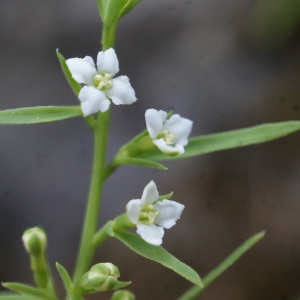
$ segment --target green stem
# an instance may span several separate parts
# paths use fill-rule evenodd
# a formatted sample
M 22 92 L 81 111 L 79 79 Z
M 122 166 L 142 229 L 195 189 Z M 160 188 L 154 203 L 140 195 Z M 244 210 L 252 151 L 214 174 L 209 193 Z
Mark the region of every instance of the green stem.
M 103 113 L 99 111 L 97 121 L 94 123 L 89 121 L 88 123 L 93 132 L 94 138 L 94 152 L 92 172 L 89 195 L 85 215 L 81 239 L 77 262 L 74 274 L 74 286 L 76 291 L 80 291 L 80 283 L 82 275 L 87 271 L 90 265 L 95 249 L 92 245 L 92 240 L 97 228 L 98 215 L 100 207 L 100 200 L 103 184 L 105 178 L 105 160 L 108 131 L 109 117 L 110 115 L 109 110 Z M 103 23 L 102 38 L 102 50 L 106 50 L 114 46 L 116 27 L 117 23 L 108 26 Z
M 109 111 L 98 114 L 98 119 L 96 125 L 93 129 L 94 139 L 94 154 L 92 171 L 92 175 L 89 194 L 84 223 L 79 253 L 74 276 L 74 282 L 75 288 L 79 287 L 81 276 L 87 271 L 93 256 L 93 249 L 91 245 L 92 238 L 96 231 L 97 227 L 98 215 L 100 204 L 100 198 L 102 190 L 104 176 L 106 147 L 107 141 L 109 117 Z
M 93 132 L 94 138 L 94 152 L 92 174 L 89 195 L 84 220 L 78 256 L 74 274 L 74 286 L 76 290 L 80 290 L 80 284 L 81 276 L 86 272 L 87 272 L 92 260 L 95 249 L 92 245 L 92 239 L 97 229 L 98 217 L 100 206 L 100 200 L 104 179 L 105 181 L 105 159 L 108 130 L 109 118 L 110 115 L 109 110 L 104 113 L 100 112 L 98 114 L 98 118 L 96 122 L 91 122 L 91 120 L 87 120 L 89 125 Z M 117 23 L 110 26 L 103 24 L 102 35 L 102 50 L 106 50 L 114 46 Z
M 128 218 L 126 213 L 120 215 L 113 220 L 106 222 L 95 234 L 92 240 L 92 246 L 95 249 L 101 244 L 108 238 L 111 236 L 107 233 L 107 226 L 111 226 L 111 227 L 114 231 L 118 231 L 125 230 L 127 229 L 136 227 L 136 225 L 131 223 L 129 219 Z
M 102 47 L 103 51 L 105 51 L 110 48 L 114 48 L 116 31 L 117 22 L 116 22 L 108 26 L 104 23 L 103 22 L 102 39 Z

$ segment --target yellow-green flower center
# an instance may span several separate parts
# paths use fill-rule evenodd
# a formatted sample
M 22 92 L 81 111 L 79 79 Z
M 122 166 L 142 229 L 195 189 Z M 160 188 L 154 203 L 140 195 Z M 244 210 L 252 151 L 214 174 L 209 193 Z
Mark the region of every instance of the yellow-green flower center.
M 111 74 L 107 73 L 103 73 L 105 74 L 96 74 L 93 79 L 94 85 L 96 88 L 100 90 L 106 88 L 111 88 L 112 86 L 112 82 L 111 78 L 112 78 Z
M 139 221 L 147 225 L 153 224 L 153 223 L 155 219 L 158 214 L 158 213 L 155 209 L 153 205 L 145 204 L 142 208 L 139 215 Z
M 167 145 L 172 145 L 175 138 L 175 135 L 166 130 L 162 130 L 164 131 L 161 131 L 157 137 L 157 139 L 163 138 Z

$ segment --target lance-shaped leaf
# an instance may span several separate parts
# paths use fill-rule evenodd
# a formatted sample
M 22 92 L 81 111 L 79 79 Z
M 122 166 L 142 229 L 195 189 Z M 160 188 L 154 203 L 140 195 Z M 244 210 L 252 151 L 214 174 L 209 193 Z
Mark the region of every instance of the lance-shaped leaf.
M 24 284 L 11 282 L 12 283 L 8 282 L 9 283 L 2 283 L 3 286 L 8 289 L 12 291 L 19 292 L 21 295 L 26 296 L 37 297 L 41 299 L 45 298 L 46 299 L 48 295 L 47 291 L 35 288 L 35 287 Z
M 66 61 L 62 54 L 60 53 L 58 49 L 57 48 L 56 53 L 62 70 L 69 84 L 76 95 L 77 97 L 81 89 L 81 85 L 73 78 L 71 73 L 66 63 Z
M 160 150 L 156 149 L 141 154 L 140 157 L 151 160 L 160 160 L 158 161 L 179 159 L 196 156 L 218 151 L 223 150 L 247 146 L 249 145 L 267 142 L 287 135 L 300 130 L 300 121 L 285 121 L 287 122 L 270 123 L 247 128 L 201 136 L 189 139 L 189 143 L 185 147 L 185 151 L 183 154 L 171 157 L 161 152 Z
M 13 109 L 6 110 L 0 111 L 0 124 L 31 124 L 51 122 L 58 121 L 79 116 L 82 116 L 82 112 L 79 106 L 38 106 L 36 107 L 32 107 Z
M 199 294 L 213 281 L 225 271 L 233 264 L 246 252 L 252 247 L 260 240 L 264 237 L 265 233 L 265 231 L 260 232 L 254 235 L 248 239 L 240 246 L 233 252 L 222 262 L 214 269 L 207 274 L 203 279 L 204 288 L 199 288 L 198 286 L 194 286 L 191 288 L 180 297 L 176 300 L 191 300 L 195 299 L 198 294 Z
M 128 232 L 122 231 L 114 231 L 114 237 L 119 240 L 132 250 L 138 254 L 148 259 L 155 261 L 172 270 L 186 279 L 200 287 L 203 287 L 202 282 L 197 272 L 187 265 L 176 258 L 160 246 L 154 246 L 149 244 L 142 239 L 138 236 Z
M 20 295 L 16 294 L 6 294 L 0 293 L 0 300 L 35 300 L 42 299 L 44 298 L 39 298 L 31 296 Z
M 139 158 L 129 157 L 122 157 L 117 160 L 118 164 L 132 165 L 135 166 L 142 166 L 146 167 L 159 169 L 164 170 L 168 170 L 166 169 L 168 168 L 163 165 L 152 160 L 143 159 Z
M 65 288 L 68 293 L 68 294 L 72 291 L 73 287 L 73 285 L 69 275 L 67 271 L 63 266 L 58 263 L 56 263 L 56 267 L 63 282 Z
M 116 22 L 122 17 L 131 11 L 141 0 L 97 0 L 100 15 L 103 21 L 106 25 L 110 25 Z

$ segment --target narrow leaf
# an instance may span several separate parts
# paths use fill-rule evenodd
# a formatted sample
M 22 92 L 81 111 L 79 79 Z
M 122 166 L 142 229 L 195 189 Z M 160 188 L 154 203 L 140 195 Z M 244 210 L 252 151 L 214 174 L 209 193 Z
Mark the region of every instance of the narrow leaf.
M 32 124 L 49 122 L 58 121 L 83 115 L 79 106 L 38 106 L 36 107 L 28 107 L 24 108 L 12 109 L 0 111 L 0 124 Z
M 252 247 L 261 239 L 265 236 L 265 231 L 260 232 L 254 235 L 248 239 L 239 247 L 233 252 L 220 264 L 214 269 L 206 275 L 203 279 L 204 288 L 199 288 L 198 286 L 194 286 L 191 288 L 180 297 L 176 300 L 192 300 L 206 288 L 212 282 L 225 271 L 233 264 L 246 252 Z
M 153 260 L 172 270 L 183 277 L 200 287 L 202 286 L 201 280 L 198 274 L 192 268 L 180 261 L 160 246 L 154 246 L 149 244 L 142 239 L 138 236 L 124 231 L 115 231 L 115 237 L 136 253 L 148 259 Z
M 104 19 L 105 12 L 108 0 L 97 0 L 98 7 L 100 16 L 101 16 L 102 20 Z
M 103 22 L 107 25 L 105 26 L 109 26 L 117 21 L 120 17 L 124 8 L 125 8 L 127 4 L 130 0 L 107 0 L 105 5 L 103 17 L 102 16 Z
M 8 295 L 2 295 L 2 292 L 0 295 L 0 300 L 31 300 L 46 299 L 44 298 L 40 298 L 28 296 L 14 294 Z
M 77 97 L 81 89 L 81 85 L 76 81 L 73 78 L 66 63 L 66 61 L 62 54 L 60 53 L 58 49 L 57 48 L 56 53 L 58 58 L 61 66 L 61 68 L 69 84 L 76 95 Z
M 46 292 L 31 286 L 19 283 L 9 282 L 7 283 L 2 283 L 3 287 L 4 287 L 12 291 L 18 292 L 23 295 L 26 296 L 36 297 L 43 298 L 47 297 L 47 293 L 44 293 Z
M 68 293 L 72 290 L 73 286 L 72 282 L 69 275 L 67 271 L 63 266 L 58 263 L 56 263 L 56 267 L 58 271 L 63 282 L 65 288 Z
M 207 135 L 191 138 L 188 144 L 185 148 L 185 152 L 181 155 L 171 157 L 163 153 L 157 149 L 141 154 L 140 157 L 151 160 L 169 160 L 180 159 L 209 153 L 229 149 L 247 146 L 249 145 L 267 142 L 287 135 L 300 130 L 300 121 L 285 121 L 287 122 L 270 123 L 247 128 Z
M 130 12 L 141 0 L 129 0 L 127 4 L 124 8 L 120 16 L 120 18 L 124 16 Z
M 151 160 L 144 159 L 132 157 L 122 157 L 117 160 L 118 164 L 122 164 L 138 166 L 146 166 L 144 167 L 154 168 L 162 170 L 168 170 L 166 169 L 168 168 L 161 164 Z

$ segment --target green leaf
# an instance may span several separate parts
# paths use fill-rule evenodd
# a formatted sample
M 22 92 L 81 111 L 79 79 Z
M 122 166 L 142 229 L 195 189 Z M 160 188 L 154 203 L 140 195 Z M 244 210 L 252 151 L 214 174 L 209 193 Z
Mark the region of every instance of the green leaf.
M 108 0 L 97 0 L 98 7 L 101 18 L 103 20 L 105 16 L 106 9 Z
M 154 246 L 146 242 L 138 236 L 124 231 L 115 231 L 115 237 L 136 253 L 148 259 L 153 260 L 172 270 L 183 277 L 200 287 L 203 286 L 200 278 L 198 274 L 192 268 L 180 261 L 160 246 Z
M 37 297 L 43 299 L 43 298 L 47 298 L 47 292 L 36 288 L 35 287 L 19 283 L 9 282 L 7 283 L 2 283 L 3 286 L 8 289 L 12 291 L 18 292 L 24 296 Z
M 2 295 L 2 292 L 0 295 L 0 300 L 37 300 L 46 299 L 44 298 L 39 298 L 28 296 L 14 294 L 8 295 Z
M 300 130 L 300 121 L 285 121 L 287 122 L 270 123 L 247 128 L 207 135 L 191 138 L 188 144 L 185 148 L 185 152 L 181 155 L 171 157 L 163 153 L 157 149 L 141 154 L 139 157 L 146 159 L 163 161 L 164 160 L 168 160 L 181 159 L 194 156 L 201 155 L 222 150 L 236 148 L 269 141 L 285 136 L 294 132 Z
M 73 285 L 69 275 L 67 271 L 63 266 L 56 262 L 56 267 L 58 271 L 63 282 L 65 288 L 68 293 L 70 293 L 72 291 L 73 287 Z
M 132 165 L 137 166 L 143 166 L 151 168 L 154 168 L 162 170 L 167 170 L 168 168 L 161 164 L 151 160 L 144 159 L 132 157 L 119 157 L 117 161 L 118 164 Z
M 120 18 L 124 16 L 130 12 L 141 0 L 130 0 L 124 8 L 120 16 Z
M 66 61 L 62 54 L 60 53 L 58 49 L 57 48 L 56 53 L 58 58 L 61 66 L 61 68 L 69 84 L 76 95 L 77 97 L 81 89 L 81 85 L 76 81 L 74 79 L 72 76 L 66 63 Z
M 260 240 L 264 237 L 265 233 L 265 231 L 260 232 L 254 235 L 248 239 L 240 246 L 233 252 L 220 264 L 214 269 L 207 274 L 203 279 L 204 288 L 199 288 L 198 286 L 194 286 L 191 288 L 180 297 L 176 300 L 192 300 L 206 288 L 212 282 L 218 277 L 232 265 L 246 252 L 252 247 Z
M 141 0 L 97 0 L 100 15 L 104 23 L 108 26 L 112 25 L 116 22 L 122 17 L 131 11 Z
M 32 124 L 49 122 L 58 121 L 79 116 L 82 116 L 82 112 L 79 106 L 38 106 L 36 107 L 28 107 L 24 108 L 12 109 L 0 111 L 0 124 Z

